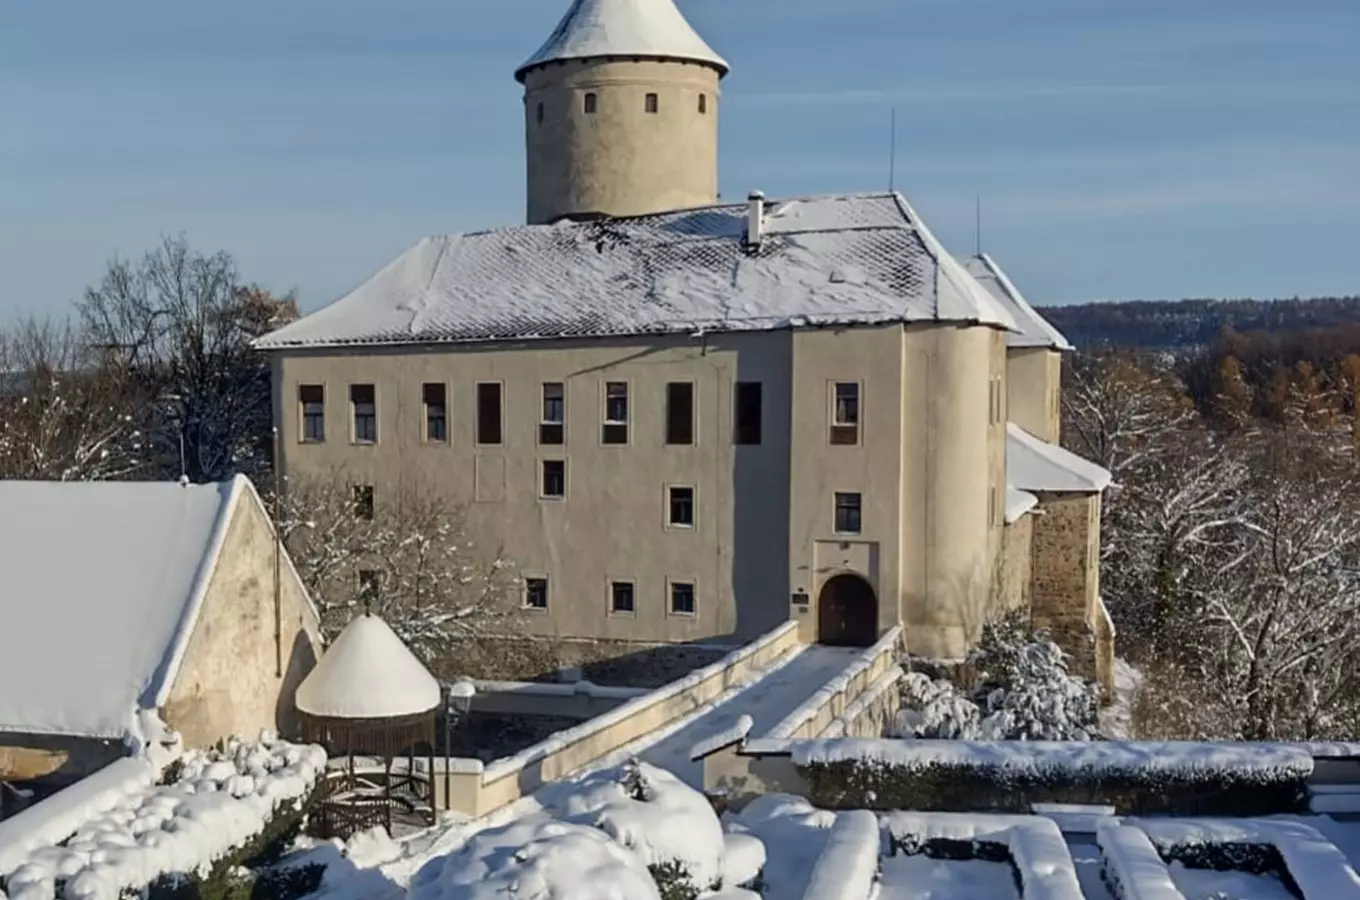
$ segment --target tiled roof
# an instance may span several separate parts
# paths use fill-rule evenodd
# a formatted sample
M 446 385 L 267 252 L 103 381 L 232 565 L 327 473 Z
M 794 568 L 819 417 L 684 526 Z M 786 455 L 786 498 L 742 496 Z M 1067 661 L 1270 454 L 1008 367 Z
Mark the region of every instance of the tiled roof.
M 619 56 L 693 61 L 708 64 L 725 74 L 729 67 L 725 60 L 714 52 L 690 25 L 672 0 L 575 0 L 543 46 L 519 67 L 515 76 L 523 82 L 527 70 L 548 63 L 567 60 Z
M 1019 332 L 1008 335 L 1008 347 L 1042 347 L 1062 351 L 1068 351 L 1074 349 L 1065 337 L 1030 305 L 1004 272 L 991 257 L 984 253 L 975 256 L 961 257 L 959 261 L 1011 314 L 1019 328 Z
M 744 247 L 748 205 L 723 205 L 631 218 L 527 226 L 424 239 L 360 286 L 328 306 L 257 341 L 258 348 L 458 342 L 781 329 L 790 327 L 932 321 L 986 324 L 1014 330 L 1014 319 L 938 242 L 899 194 L 875 194 L 767 201 L 763 243 L 757 253 Z

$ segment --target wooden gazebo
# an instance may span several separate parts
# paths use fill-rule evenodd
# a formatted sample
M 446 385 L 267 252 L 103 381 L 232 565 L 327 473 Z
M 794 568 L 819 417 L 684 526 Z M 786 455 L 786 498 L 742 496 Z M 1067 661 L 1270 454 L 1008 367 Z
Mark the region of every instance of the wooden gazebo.
M 442 701 L 439 684 L 383 619 L 367 611 L 348 624 L 295 692 L 304 739 L 325 747 L 332 761 L 319 806 L 310 819 L 317 836 L 346 838 L 355 833 L 380 825 L 392 831 L 394 813 L 433 823 L 435 815 L 432 781 L 437 713 Z

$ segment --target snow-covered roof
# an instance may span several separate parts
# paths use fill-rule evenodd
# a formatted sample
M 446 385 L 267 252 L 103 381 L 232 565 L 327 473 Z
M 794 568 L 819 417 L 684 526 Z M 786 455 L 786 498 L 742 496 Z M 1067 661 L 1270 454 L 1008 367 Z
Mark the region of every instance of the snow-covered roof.
M 1014 423 L 1007 423 L 1008 435 L 1006 454 L 1006 472 L 1008 487 L 1027 492 L 1058 492 L 1097 493 L 1103 491 L 1111 483 L 1111 474 L 1103 468 L 1059 446 L 1040 439 Z
M 439 684 L 390 627 L 378 616 L 366 613 L 353 619 L 325 652 L 319 662 L 298 687 L 295 698 L 298 709 L 313 716 L 346 719 L 385 718 L 427 713 L 441 704 Z
M 523 81 L 528 70 L 547 63 L 579 59 L 622 56 L 637 58 L 691 61 L 710 65 L 724 75 L 730 68 L 725 60 L 714 52 L 685 19 L 673 0 L 575 0 L 544 44 L 516 70 L 516 78 Z
M 117 738 L 136 733 L 138 710 L 162 707 L 178 674 L 236 503 L 254 488 L 241 476 L 230 482 L 202 485 L 174 483 L 0 481 L 0 619 L 6 637 L 0 650 L 0 732 Z
M 424 239 L 343 298 L 257 341 L 258 348 L 460 342 L 768 330 L 793 327 L 933 321 L 983 324 L 1014 330 L 1014 318 L 943 248 L 901 195 L 890 193 L 767 201 L 763 243 L 757 253 L 746 250 L 747 204 L 713 206 L 628 218 L 528 226 Z
M 1008 335 L 1008 347 L 1040 347 L 1063 351 L 1069 351 L 1074 349 L 1068 340 L 1051 324 L 1032 307 L 1001 268 L 986 253 L 973 256 L 960 257 L 959 261 L 997 300 L 1011 315 L 1019 328 L 1019 332 Z
M 1038 498 L 1027 491 L 1020 490 L 1008 484 L 1006 490 L 1004 522 L 1009 525 L 1015 522 L 1038 505 Z

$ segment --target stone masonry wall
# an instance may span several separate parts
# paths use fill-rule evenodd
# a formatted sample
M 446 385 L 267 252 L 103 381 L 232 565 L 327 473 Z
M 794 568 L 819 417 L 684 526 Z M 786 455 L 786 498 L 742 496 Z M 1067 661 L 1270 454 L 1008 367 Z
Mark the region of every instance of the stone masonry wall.
M 561 669 L 578 668 L 582 678 L 601 685 L 647 688 L 659 687 L 718 660 L 738 647 L 707 644 L 648 644 L 622 641 L 542 638 L 526 636 L 481 638 L 467 647 L 459 658 L 436 668 L 435 675 L 445 680 L 466 677 L 491 680 L 556 681 Z
M 1099 584 L 1099 494 L 1041 494 L 1039 498 L 1042 515 L 1033 517 L 1033 567 L 1031 600 L 1035 625 L 1049 630 L 1056 641 L 1071 655 L 1074 672 L 1090 678 L 1096 676 L 1096 652 L 1092 624 Z

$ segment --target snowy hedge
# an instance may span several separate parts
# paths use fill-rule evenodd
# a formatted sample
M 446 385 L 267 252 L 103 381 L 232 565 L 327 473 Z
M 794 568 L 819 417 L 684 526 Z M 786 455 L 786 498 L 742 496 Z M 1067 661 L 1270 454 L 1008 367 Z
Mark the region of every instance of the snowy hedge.
M 996 742 L 836 739 L 793 743 L 793 761 L 810 786 L 810 800 L 827 809 L 850 809 L 1027 812 L 1035 802 L 1115 805 L 1122 813 L 1176 813 L 1184 815 L 1260 815 L 1307 811 L 1306 781 L 1312 770 L 1312 757 L 1303 749 L 1287 745 L 1243 744 L 1073 742 Z
M 0 887 L 13 900 L 116 900 L 130 892 L 169 898 L 188 894 L 207 900 L 229 897 L 242 880 L 234 870 L 240 863 L 257 858 L 298 831 L 305 807 L 326 768 L 326 753 L 319 747 L 270 740 L 255 743 L 229 742 L 220 749 L 188 752 L 158 785 L 127 794 L 110 807 L 96 811 L 62 844 L 32 848 L 24 862 L 4 877 Z

